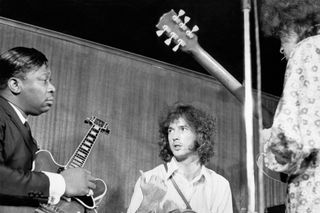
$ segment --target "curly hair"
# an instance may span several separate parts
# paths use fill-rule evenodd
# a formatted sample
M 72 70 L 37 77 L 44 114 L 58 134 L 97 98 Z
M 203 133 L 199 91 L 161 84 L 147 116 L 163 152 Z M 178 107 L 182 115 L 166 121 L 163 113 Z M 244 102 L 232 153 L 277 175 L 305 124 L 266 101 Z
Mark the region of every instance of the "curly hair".
M 160 147 L 160 153 L 159 155 L 162 160 L 166 162 L 170 161 L 173 156 L 173 154 L 170 148 L 168 138 L 168 129 L 170 124 L 174 121 L 182 117 L 186 120 L 186 121 L 196 133 L 196 142 L 195 146 L 197 151 L 200 158 L 200 163 L 203 164 L 207 163 L 214 154 L 213 145 L 214 147 L 215 120 L 212 116 L 201 110 L 194 107 L 195 106 L 178 103 L 165 110 L 165 112 L 160 116 L 159 123 L 159 139 L 158 144 Z
M 320 27 L 320 0 L 262 0 L 261 7 L 261 15 L 262 29 L 267 36 L 273 36 L 278 37 L 283 34 L 287 34 L 289 29 L 293 29 L 299 36 L 300 40 L 313 35 L 317 34 Z

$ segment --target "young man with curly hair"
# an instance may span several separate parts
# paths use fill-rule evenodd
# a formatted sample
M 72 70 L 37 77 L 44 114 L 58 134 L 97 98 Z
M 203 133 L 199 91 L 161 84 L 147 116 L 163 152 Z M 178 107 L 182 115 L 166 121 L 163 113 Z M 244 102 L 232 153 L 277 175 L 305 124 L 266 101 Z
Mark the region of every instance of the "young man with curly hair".
M 288 213 L 300 213 L 305 212 L 312 213 L 316 213 L 320 212 L 320 158 L 319 154 L 320 142 L 320 34 L 320 0 L 263 0 L 261 10 L 262 25 L 265 33 L 279 38 L 281 42 L 281 46 L 280 50 L 288 61 L 285 75 L 285 79 L 282 96 L 279 102 L 272 127 L 263 131 L 265 145 L 264 158 L 265 166 L 275 171 L 288 173 L 288 189 L 286 207 Z
M 212 116 L 190 105 L 176 104 L 170 108 L 160 119 L 159 124 L 160 139 L 158 143 L 160 147 L 160 156 L 164 163 L 145 173 L 141 171 L 141 176 L 137 181 L 128 211 L 128 213 L 141 212 L 181 212 L 232 213 L 232 198 L 229 183 L 225 178 L 204 166 L 210 159 L 213 155 L 213 140 L 215 128 L 215 121 Z

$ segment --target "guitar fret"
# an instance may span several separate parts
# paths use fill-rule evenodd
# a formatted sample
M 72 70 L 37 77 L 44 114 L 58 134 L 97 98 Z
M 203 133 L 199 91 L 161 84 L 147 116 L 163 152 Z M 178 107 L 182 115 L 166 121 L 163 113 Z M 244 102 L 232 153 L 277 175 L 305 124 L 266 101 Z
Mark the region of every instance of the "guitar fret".
M 80 158 L 85 158 L 87 156 L 85 154 L 79 151 L 76 155 L 77 156 Z
M 92 143 L 88 142 L 90 141 L 85 141 L 84 144 L 85 144 L 89 147 L 92 146 Z
M 76 160 L 82 163 L 84 162 L 86 158 L 82 156 L 78 155 L 75 155 L 73 159 L 74 160 Z
M 92 128 L 98 131 L 99 131 L 100 127 L 96 125 L 95 124 Z
M 82 167 L 84 163 L 84 162 L 75 161 L 74 159 L 74 163 L 78 165 L 78 167 Z
M 97 129 L 92 128 L 91 131 L 92 132 L 96 132 L 96 133 L 100 132 L 100 129 L 99 128 Z
M 94 141 L 94 138 L 90 136 L 87 136 L 86 140 L 91 142 Z
M 87 151 L 91 149 L 90 148 L 84 145 L 82 145 L 81 148 Z
M 100 127 L 96 125 L 95 125 L 90 129 L 93 131 L 99 132 L 100 131 Z
M 99 133 L 97 132 L 92 130 L 89 134 L 93 136 L 95 136 Z
M 90 150 L 89 148 L 89 151 L 85 149 L 82 148 L 82 147 L 78 150 L 81 152 L 86 155 L 88 155 Z
M 77 158 L 73 158 L 72 162 L 76 164 L 77 165 L 81 165 L 83 161 L 79 160 L 81 161 L 77 160 L 75 159 Z
M 81 148 L 80 147 L 79 152 L 82 152 L 87 158 L 87 156 L 89 153 L 89 152 Z
M 75 164 L 74 163 L 73 161 L 71 164 L 73 167 L 74 168 L 80 167 Z
M 75 169 L 76 168 L 82 167 L 81 164 L 80 164 L 75 161 L 74 161 L 71 163 Z
M 77 157 L 76 157 L 73 159 L 81 163 L 82 165 L 83 161 L 83 160 Z

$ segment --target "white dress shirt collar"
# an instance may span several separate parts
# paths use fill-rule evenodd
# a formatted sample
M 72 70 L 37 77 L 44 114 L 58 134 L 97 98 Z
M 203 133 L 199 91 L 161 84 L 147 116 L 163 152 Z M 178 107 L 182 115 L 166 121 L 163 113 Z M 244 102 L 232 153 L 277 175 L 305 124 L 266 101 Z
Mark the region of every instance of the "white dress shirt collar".
M 178 169 L 177 161 L 176 161 L 175 157 L 172 157 L 171 161 L 167 163 L 168 170 L 166 174 L 166 179 L 169 179 Z M 210 173 L 209 175 L 208 172 L 202 164 L 201 166 L 201 170 L 199 175 L 195 177 L 193 181 L 197 181 L 201 179 L 202 176 L 204 176 L 204 178 L 208 178 L 210 177 Z
M 26 124 L 24 123 L 28 121 L 27 120 L 22 114 L 22 113 L 17 106 L 16 106 L 10 102 L 8 100 L 8 102 L 13 108 L 17 114 L 23 124 Z

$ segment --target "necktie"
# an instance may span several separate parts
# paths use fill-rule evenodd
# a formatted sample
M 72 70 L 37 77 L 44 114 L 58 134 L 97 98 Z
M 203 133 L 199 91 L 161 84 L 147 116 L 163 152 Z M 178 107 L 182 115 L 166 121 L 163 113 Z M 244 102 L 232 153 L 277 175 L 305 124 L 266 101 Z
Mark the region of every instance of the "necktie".
M 32 136 L 31 130 L 29 125 L 28 122 L 25 122 L 24 125 L 25 126 L 27 130 L 29 135 L 32 142 L 36 147 L 36 149 L 40 149 L 39 148 L 36 141 Z
M 31 130 L 29 125 L 28 122 L 25 122 L 24 125 L 29 133 L 31 134 Z
M 34 140 L 32 136 L 31 130 L 29 125 L 27 121 L 24 123 L 24 125 L 26 128 L 30 137 L 33 139 L 31 140 Z

